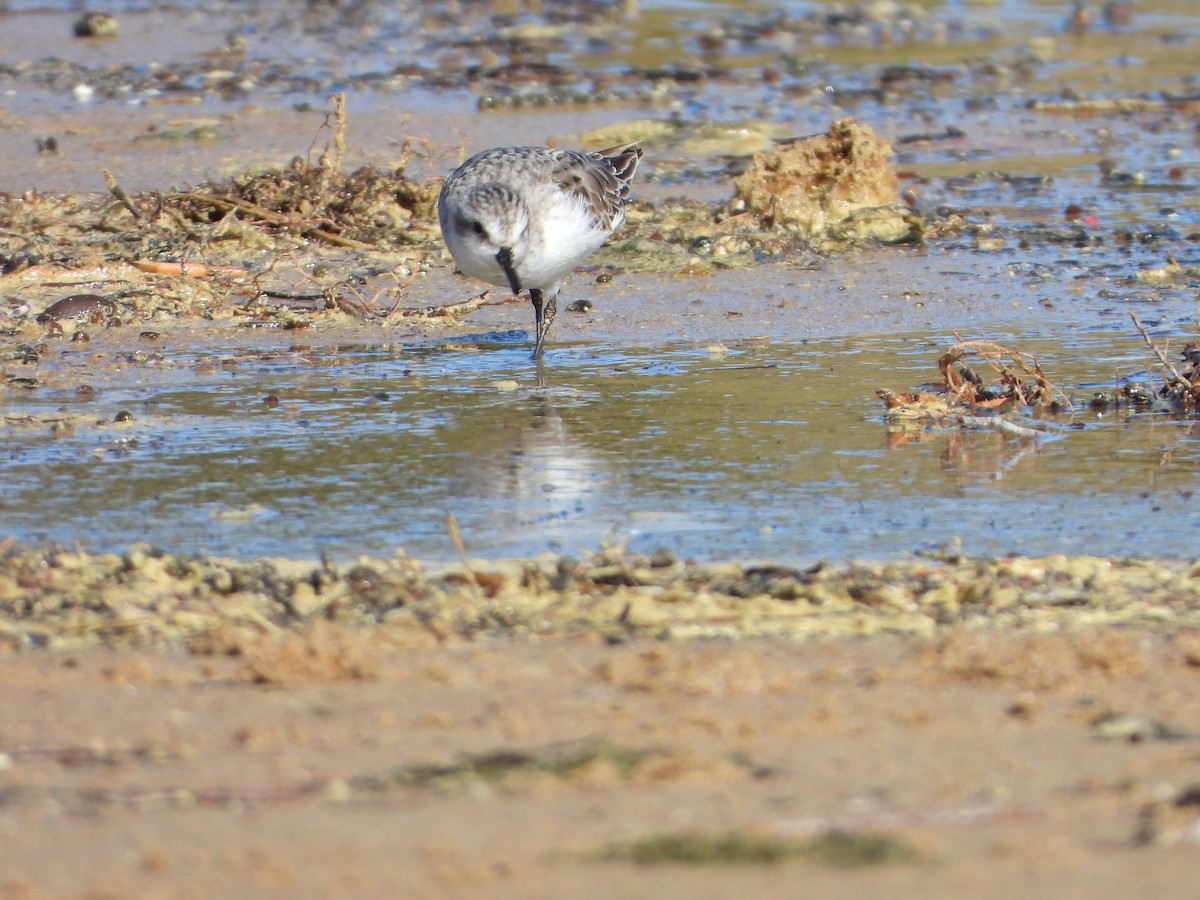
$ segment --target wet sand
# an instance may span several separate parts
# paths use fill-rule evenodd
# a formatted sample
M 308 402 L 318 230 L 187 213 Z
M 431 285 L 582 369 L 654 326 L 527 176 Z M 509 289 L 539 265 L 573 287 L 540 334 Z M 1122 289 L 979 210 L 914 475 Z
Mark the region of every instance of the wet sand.
M 1146 629 L 1085 631 L 1070 634 L 949 633 L 934 641 L 878 637 L 832 640 L 605 644 L 596 638 L 388 648 L 386 633 L 353 639 L 372 661 L 366 681 L 329 681 L 319 668 L 270 687 L 254 683 L 244 661 L 120 650 L 22 655 L 0 661 L 6 700 L 0 855 L 6 896 L 449 896 L 717 896 L 740 892 L 875 895 L 902 897 L 1121 895 L 1148 890 L 1161 897 L 1192 896 L 1198 770 L 1193 740 L 1104 738 L 1103 716 L 1124 712 L 1186 726 L 1200 718 L 1194 689 L 1200 650 L 1195 633 L 1170 637 Z M 647 864 L 600 860 L 600 855 L 650 835 L 735 835 L 805 840 L 831 830 L 884 839 L 904 852 L 891 861 L 802 859 L 781 863 Z M 554 761 L 582 752 L 588 761 L 556 770 Z M 645 754 L 629 766 L 621 755 Z

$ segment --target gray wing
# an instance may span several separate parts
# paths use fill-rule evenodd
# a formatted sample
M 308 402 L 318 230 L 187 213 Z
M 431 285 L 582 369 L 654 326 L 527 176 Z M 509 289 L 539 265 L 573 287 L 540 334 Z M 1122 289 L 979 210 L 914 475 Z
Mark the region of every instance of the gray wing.
M 576 199 L 591 212 L 596 226 L 609 231 L 623 214 L 624 204 L 629 195 L 629 181 L 633 176 L 642 155 L 642 149 L 627 145 L 589 154 L 569 150 L 557 151 L 551 178 L 562 190 Z

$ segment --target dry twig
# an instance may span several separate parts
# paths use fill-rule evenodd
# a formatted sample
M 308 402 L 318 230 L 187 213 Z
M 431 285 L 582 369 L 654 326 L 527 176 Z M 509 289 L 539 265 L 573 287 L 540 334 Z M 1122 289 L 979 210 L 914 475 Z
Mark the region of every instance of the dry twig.
M 109 190 L 124 207 L 140 222 L 144 224 L 151 224 L 150 220 L 136 205 L 116 180 L 109 169 L 105 168 L 102 172 Z
M 1168 385 L 1168 390 L 1176 386 L 1183 389 L 1188 396 L 1193 406 L 1200 402 L 1200 386 L 1182 374 L 1178 370 L 1168 359 L 1165 354 L 1152 340 L 1132 310 L 1129 314 L 1134 325 L 1147 345 L 1155 354 L 1164 368 L 1172 377 L 1173 383 Z
M 471 565 L 454 516 L 451 511 L 447 509 L 445 515 L 448 535 L 462 563 L 470 585 L 473 597 L 477 604 L 483 600 L 479 578 Z
M 999 431 L 1021 437 L 1036 437 L 1044 433 L 1044 431 L 1019 425 L 999 416 L 978 416 L 960 415 L 955 417 L 960 424 L 973 428 Z
M 196 263 L 149 260 L 134 260 L 131 264 L 140 271 L 150 274 L 199 278 L 226 277 L 238 280 L 245 280 L 249 277 L 247 270 L 239 266 L 211 265 Z

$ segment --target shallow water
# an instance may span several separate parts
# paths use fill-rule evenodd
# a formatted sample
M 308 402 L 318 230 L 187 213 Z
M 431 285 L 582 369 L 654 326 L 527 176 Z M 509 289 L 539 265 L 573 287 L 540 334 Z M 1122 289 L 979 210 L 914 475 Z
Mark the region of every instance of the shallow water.
M 351 346 L 261 353 L 242 352 L 175 357 L 158 385 L 105 388 L 87 405 L 66 392 L 6 410 L 80 411 L 110 422 L 118 409 L 133 412 L 133 422 L 49 437 L 10 432 L 1 443 L 10 487 L 0 502 L 4 534 L 116 550 L 143 538 L 169 548 L 237 556 L 389 556 L 399 548 L 422 559 L 453 560 L 445 513 L 453 513 L 469 553 L 489 557 L 525 556 L 545 551 L 577 555 L 618 540 L 643 553 L 663 548 L 695 559 L 762 558 L 801 563 L 823 558 L 889 556 L 957 541 L 969 553 L 1187 555 L 1189 543 L 1170 539 L 1200 526 L 1193 493 L 1200 485 L 1200 442 L 1194 426 L 1156 414 L 1103 416 L 1087 407 L 1095 372 L 1134 375 L 1145 362 L 1143 350 L 1123 335 L 1012 336 L 1013 344 L 1040 353 L 1043 366 L 1079 403 L 1038 440 L 951 431 L 913 437 L 886 427 L 873 392 L 878 386 L 904 390 L 936 377 L 936 359 L 949 343 L 911 336 L 737 346 L 719 352 L 690 346 L 559 346 L 539 385 L 523 335 L 500 335 L 462 351 L 452 341 L 424 347 Z

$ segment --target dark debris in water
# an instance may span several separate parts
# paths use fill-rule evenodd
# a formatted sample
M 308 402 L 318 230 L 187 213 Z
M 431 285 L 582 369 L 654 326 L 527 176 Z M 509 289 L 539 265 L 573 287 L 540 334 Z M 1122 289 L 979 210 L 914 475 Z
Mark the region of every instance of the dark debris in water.
M 1021 437 L 1033 437 L 1048 430 L 1047 421 L 1076 409 L 1065 391 L 1050 381 L 1035 355 L 990 342 L 961 340 L 937 360 L 941 381 L 905 392 L 884 388 L 875 392 L 885 405 L 887 424 L 898 429 L 949 427 L 993 429 Z M 1188 341 L 1179 353 L 1180 365 L 1173 364 L 1165 350 L 1157 346 L 1139 320 L 1131 313 L 1132 323 L 1161 364 L 1157 370 L 1147 372 L 1147 379 L 1127 378 L 1115 389 L 1094 391 L 1085 404 L 1099 412 L 1117 409 L 1155 410 L 1180 415 L 1194 415 L 1200 407 L 1200 344 Z
M 887 423 L 900 427 L 957 426 L 994 428 L 1023 436 L 1033 436 L 1039 430 L 1013 420 L 1012 414 L 1018 414 L 1024 423 L 1032 416 L 1049 416 L 1070 410 L 1072 405 L 1066 394 L 1048 379 L 1035 356 L 988 341 L 960 341 L 936 361 L 941 382 L 907 393 L 882 388 L 876 393 L 885 404 Z

